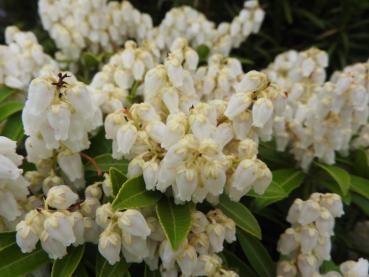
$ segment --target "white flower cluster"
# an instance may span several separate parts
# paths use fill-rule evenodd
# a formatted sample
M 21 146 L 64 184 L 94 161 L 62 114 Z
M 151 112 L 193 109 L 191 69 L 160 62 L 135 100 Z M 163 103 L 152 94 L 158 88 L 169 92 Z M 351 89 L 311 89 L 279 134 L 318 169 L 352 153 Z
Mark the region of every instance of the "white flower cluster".
M 147 37 L 148 31 L 152 29 L 152 20 L 149 15 L 141 13 L 136 9 L 127 1 L 120 2 L 116 1 L 109 2 L 106 0 L 68 0 L 64 1 L 52 0 L 39 0 L 39 13 L 44 28 L 48 31 L 58 47 L 62 51 L 60 57 L 74 60 L 78 59 L 82 50 L 87 49 L 95 53 L 103 50 L 110 52 L 117 49 L 121 45 L 129 38 L 135 38 L 140 41 Z
M 25 217 L 16 227 L 16 240 L 18 245 L 23 253 L 28 253 L 33 251 L 36 247 L 38 241 L 41 241 L 41 246 L 48 254 L 51 259 L 62 259 L 67 253 L 67 247 L 71 245 L 77 246 L 87 242 L 97 243 L 100 230 L 93 218 L 89 217 L 96 212 L 91 208 L 91 204 L 88 208 L 79 208 L 78 195 L 71 190 L 68 186 L 60 185 L 51 188 L 48 192 L 44 208 L 37 208 L 28 212 Z M 94 194 L 90 191 L 95 187 L 91 186 L 86 191 L 86 199 L 94 199 Z
M 157 65 L 160 53 L 158 49 L 151 43 L 147 41 L 143 43 L 143 47 L 137 47 L 136 43 L 132 41 L 127 41 L 125 44 L 124 49 L 111 57 L 108 63 L 104 65 L 101 71 L 96 74 L 88 88 L 91 92 L 104 113 L 110 113 L 129 105 L 127 98 L 134 83 L 136 82 L 139 87 L 135 88 L 137 91 L 143 90 L 141 84 L 147 71 Z
M 235 58 L 227 57 L 220 54 L 213 54 L 208 60 L 208 64 L 199 68 L 194 76 L 195 81 L 195 85 L 197 92 L 201 94 L 201 99 L 205 101 L 216 99 L 227 99 L 236 92 L 235 86 L 243 76 L 243 72 L 241 63 Z
M 123 156 L 130 160 L 128 168 L 128 177 L 143 174 L 147 190 L 159 190 L 164 193 L 170 187 L 177 202 L 189 201 L 202 202 L 205 198 L 211 202 L 217 202 L 218 197 L 225 190 L 233 201 L 237 201 L 252 188 L 261 195 L 271 182 L 271 172 L 265 164 L 257 158 L 257 142 L 247 136 L 247 132 L 242 133 L 237 124 L 225 116 L 228 103 L 221 100 L 215 100 L 208 103 L 200 103 L 194 106 L 187 115 L 181 112 L 170 114 L 164 121 L 150 104 L 146 103 L 135 104 L 127 111 L 118 111 L 107 116 L 105 123 L 106 137 L 113 140 L 113 157 L 118 159 Z
M 43 52 L 43 48 L 38 42 L 36 36 L 31 32 L 22 32 L 15 26 L 8 26 L 5 31 L 5 40 L 7 45 L 0 45 L 0 84 L 4 84 L 9 87 L 23 90 L 27 88 L 31 79 L 39 75 L 45 65 L 57 69 L 58 67 L 57 63 L 48 55 Z
M 14 225 L 11 223 L 16 222 L 16 220 L 25 213 L 24 206 L 27 202 L 28 190 L 28 183 L 22 175 L 22 170 L 17 167 L 22 164 L 23 157 L 16 154 L 16 142 L 0 135 L 0 230 L 6 230 Z
M 80 55 L 81 51 L 87 49 L 93 52 L 97 52 L 103 50 L 111 52 L 121 45 L 129 38 L 134 38 L 140 43 L 145 40 L 149 40 L 155 43 L 165 57 L 175 39 L 182 37 L 186 38 L 193 47 L 204 44 L 210 47 L 214 52 L 228 55 L 233 47 L 238 47 L 250 34 L 258 32 L 264 18 L 264 12 L 260 7 L 257 1 L 253 0 L 245 2 L 244 7 L 231 23 L 222 23 L 216 28 L 214 23 L 210 21 L 201 13 L 188 6 L 173 9 L 168 12 L 160 25 L 154 28 L 151 17 L 147 14 L 141 13 L 127 1 L 120 2 L 116 1 L 98 0 L 91 1 L 83 0 L 68 0 L 64 1 L 48 0 L 39 0 L 39 13 L 43 26 L 54 40 L 61 51 L 59 58 L 76 60 Z
M 271 78 L 289 90 L 286 108 L 283 115 L 277 119 L 280 123 L 280 128 L 276 128 L 274 133 L 278 150 L 283 151 L 289 147 L 302 168 L 307 171 L 313 159 L 317 158 L 328 164 L 333 164 L 335 160 L 335 150 L 345 154 L 349 149 L 351 138 L 366 121 L 369 113 L 368 105 L 369 95 L 364 77 L 360 83 L 356 79 L 355 74 L 348 72 L 335 73 L 331 81 L 324 82 L 325 76 L 324 68 L 327 64 L 327 54 L 317 49 L 311 49 L 301 53 L 289 52 L 278 57 L 275 62 L 266 71 Z
M 277 55 L 273 62 L 265 69 L 265 72 L 272 81 L 277 83 L 285 89 L 289 91 L 289 97 L 293 101 L 295 101 L 305 94 L 303 93 L 308 89 L 307 85 L 316 84 L 318 85 L 323 83 L 326 79 L 326 73 L 325 69 L 328 65 L 328 54 L 320 49 L 314 48 L 310 48 L 306 50 L 299 52 L 295 50 L 291 50 Z
M 333 234 L 333 230 L 335 222 L 335 218 L 343 215 L 343 205 L 339 195 L 330 193 L 323 194 L 317 193 L 313 193 L 308 200 L 304 201 L 300 199 L 296 199 L 290 208 L 288 213 L 287 220 L 292 226 L 286 230 L 281 236 L 278 243 L 277 249 L 283 256 L 282 260 L 278 262 L 277 271 L 277 276 L 292 277 L 296 276 L 307 277 L 314 276 L 319 273 L 319 268 L 324 260 L 330 260 L 331 242 L 330 238 Z
M 180 271 L 183 276 L 238 276 L 236 275 L 215 275 L 218 271 L 226 273 L 228 272 L 221 268 L 221 259 L 214 254 L 223 250 L 223 245 L 224 241 L 231 243 L 236 239 L 235 234 L 235 223 L 224 215 L 220 210 L 212 210 L 206 215 L 197 210 L 192 213 L 192 228 L 186 241 L 180 246 L 178 250 L 173 250 L 168 240 L 166 239 L 156 216 L 149 211 L 141 211 L 133 209 L 122 211 L 113 212 L 110 202 L 97 209 L 96 216 L 96 221 L 104 230 L 101 234 L 99 240 L 99 252 L 108 260 L 110 264 L 114 264 L 120 260 L 121 252 L 127 262 L 139 263 L 145 261 L 149 266 L 152 271 L 160 268 L 162 276 L 177 276 Z
M 154 40 L 158 47 L 163 50 L 169 49 L 175 39 L 181 37 L 187 39 L 192 47 L 196 47 L 203 44 L 207 45 L 215 53 L 220 53 L 224 55 L 228 55 L 233 47 L 238 47 L 245 40 L 247 39 L 250 34 L 258 32 L 264 19 L 264 12 L 260 7 L 258 1 L 252 0 L 244 2 L 244 7 L 231 23 L 223 22 L 216 28 L 214 23 L 208 20 L 203 14 L 188 6 L 174 8 L 167 13 L 164 19 L 159 26 L 153 29 L 149 34 L 149 39 Z
M 83 168 L 79 152 L 89 147 L 89 143 L 88 133 L 95 129 L 102 124 L 101 110 L 97 107 L 87 89 L 86 85 L 78 81 L 69 73 L 60 73 L 56 77 L 56 73 L 48 72 L 37 78 L 32 81 L 29 88 L 27 101 L 26 101 L 22 116 L 25 132 L 28 137 L 25 143 L 28 156 L 27 157 L 28 161 L 36 163 L 44 159 L 48 159 L 57 155 L 57 160 L 60 167 L 67 176 L 70 181 L 83 182 Z
M 151 238 L 155 244 L 156 252 L 160 259 L 161 263 L 160 270 L 163 276 L 178 276 L 180 271 L 182 276 L 186 277 L 193 276 L 223 276 L 232 277 L 239 276 L 235 273 L 221 268 L 222 260 L 215 254 L 222 251 L 224 242 L 231 243 L 236 240 L 235 231 L 235 223 L 231 219 L 227 217 L 217 208 L 208 212 L 206 215 L 199 211 L 192 211 L 192 226 L 187 239 L 178 249 L 174 251 L 166 239 L 159 241 L 155 237 Z M 151 271 L 158 268 L 158 259 L 154 256 L 149 258 Z
M 147 242 L 147 238 L 151 234 L 151 230 L 145 218 L 139 210 L 129 209 L 122 212 L 115 212 L 112 210 L 111 203 L 107 203 L 96 209 L 96 221 L 99 226 L 105 230 L 100 234 L 98 246 L 99 251 L 102 255 L 110 264 L 114 264 L 120 260 L 120 255 L 121 251 L 127 262 L 134 262 L 138 263 L 142 262 L 144 258 L 148 257 L 149 253 L 149 246 Z

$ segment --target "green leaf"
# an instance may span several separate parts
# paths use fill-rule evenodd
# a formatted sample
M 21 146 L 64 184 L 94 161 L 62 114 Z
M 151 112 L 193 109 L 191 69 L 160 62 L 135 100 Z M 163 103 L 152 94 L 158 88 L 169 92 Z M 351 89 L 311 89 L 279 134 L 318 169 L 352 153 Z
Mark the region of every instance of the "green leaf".
M 0 103 L 2 102 L 12 94 L 18 91 L 15 90 L 15 89 L 7 87 L 1 87 L 0 90 Z
M 123 184 L 113 202 L 112 205 L 113 210 L 116 210 L 132 208 L 140 208 L 152 206 L 158 202 L 162 196 L 162 194 L 156 191 L 147 191 L 146 188 L 143 177 L 142 176 L 138 176 L 128 180 Z
M 12 115 L 7 119 L 1 132 L 1 135 L 9 138 L 18 142 L 19 142 L 23 139 L 24 135 L 24 131 L 21 117 L 21 113 L 17 113 Z
M 341 197 L 343 201 L 346 205 L 350 205 L 351 201 L 351 193 L 349 193 L 345 195 L 343 195 L 341 190 L 337 184 L 338 183 L 331 181 L 323 180 L 319 183 L 322 185 L 328 189 L 328 190 L 341 196 Z
M 97 163 L 102 171 L 108 171 L 110 167 L 114 167 L 123 173 L 127 171 L 127 167 L 128 163 L 126 160 L 121 160 L 119 161 L 112 158 L 111 154 L 107 153 L 94 157 L 94 159 Z M 96 171 L 95 167 L 91 164 L 90 163 L 86 164 L 85 169 L 87 171 Z
M 218 205 L 221 210 L 229 217 L 234 220 L 237 226 L 246 232 L 260 239 L 261 239 L 261 230 L 259 225 L 256 219 L 246 206 L 239 202 L 234 202 L 230 200 L 228 196 L 223 194 L 220 198 L 220 200 Z
M 327 261 L 327 260 L 323 262 L 320 268 L 320 272 L 324 274 L 332 271 L 340 272 L 339 267 L 331 260 Z
M 22 110 L 23 106 L 23 102 L 19 101 L 8 101 L 10 102 L 5 102 L 0 104 L 0 122 L 6 119 L 13 114 L 14 114 Z
M 224 250 L 221 254 L 222 258 L 225 259 L 228 268 L 233 270 L 239 274 L 239 276 L 257 276 L 257 274 L 253 271 L 249 265 L 248 265 L 232 252 L 228 250 Z
M 93 68 L 98 66 L 99 64 L 99 59 L 93 54 L 89 52 L 85 52 L 82 56 L 82 61 L 84 65 L 88 68 Z
M 196 51 L 199 57 L 199 62 L 206 62 L 210 53 L 210 50 L 208 46 L 204 44 L 200 45 L 196 48 Z
M 161 275 L 159 271 L 157 270 L 153 271 L 152 272 L 149 268 L 145 263 L 144 277 L 161 277 Z
M 128 266 L 124 258 L 121 258 L 121 260 L 113 265 L 110 265 L 108 261 L 99 254 L 97 258 L 96 267 L 96 277 L 125 277 L 127 272 L 128 272 Z
M 30 272 L 36 269 L 49 261 L 47 254 L 39 247 L 31 253 L 23 254 L 16 243 L 14 243 L 0 251 L 0 277 L 13 277 L 25 274 Z
M 263 195 L 259 195 L 253 192 L 248 194 L 256 198 L 253 204 L 254 204 L 256 209 L 260 210 L 270 205 L 283 199 L 288 197 L 291 192 L 300 186 L 304 179 L 305 175 L 301 171 L 293 169 L 282 169 L 280 170 L 276 170 L 272 172 L 273 177 L 272 182 Z
M 63 258 L 59 260 L 56 260 L 53 264 L 51 275 L 51 277 L 57 277 L 61 276 L 66 277 L 71 277 L 76 270 L 81 260 L 85 250 L 85 245 L 80 245 L 82 246 L 74 247 L 70 247 L 68 250 L 68 254 Z
M 260 277 L 272 277 L 276 276 L 275 271 L 275 265 L 267 250 L 263 246 L 260 241 L 250 236 L 239 230 L 237 230 L 237 237 L 242 249 L 250 264 Z
M 158 203 L 156 207 L 156 211 L 160 224 L 163 229 L 165 235 L 174 250 L 177 250 L 182 243 L 186 239 L 191 227 L 191 204 L 187 203 L 183 205 L 175 205 L 171 199 L 164 197 Z
M 15 238 L 15 232 L 2 232 L 4 233 L 0 233 L 0 251 L 14 243 L 16 239 Z
M 125 181 L 126 183 L 127 178 L 125 175 L 115 168 L 113 167 L 109 169 L 109 174 L 112 186 L 113 193 L 114 197 L 119 191 L 119 190 Z
M 369 217 L 369 200 L 365 198 L 360 195 L 353 193 L 352 196 L 352 202 L 357 206 Z
M 77 268 L 73 274 L 73 277 L 89 277 L 89 275 L 87 271 L 85 265 L 84 267 L 83 263 L 79 263 L 78 267 Z
M 356 174 L 363 177 L 368 178 L 369 178 L 369 169 L 368 158 L 365 150 L 361 149 L 357 149 L 354 153 L 354 164 L 353 168 Z
M 363 196 L 367 199 L 369 199 L 369 180 L 353 175 L 351 175 L 351 190 Z
M 340 188 L 343 195 L 347 195 L 351 185 L 351 178 L 349 173 L 345 170 L 339 167 L 335 166 L 322 164 L 320 163 L 316 163 L 318 166 L 324 170 L 336 181 Z

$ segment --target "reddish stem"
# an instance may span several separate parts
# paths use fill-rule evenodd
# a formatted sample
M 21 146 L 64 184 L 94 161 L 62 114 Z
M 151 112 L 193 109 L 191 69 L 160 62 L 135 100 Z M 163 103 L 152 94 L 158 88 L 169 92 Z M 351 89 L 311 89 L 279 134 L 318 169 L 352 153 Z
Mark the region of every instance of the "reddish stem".
M 102 171 L 95 159 L 94 159 L 88 155 L 82 152 L 80 152 L 81 157 L 82 157 L 90 162 L 94 167 L 96 171 L 98 176 L 101 176 L 102 175 Z

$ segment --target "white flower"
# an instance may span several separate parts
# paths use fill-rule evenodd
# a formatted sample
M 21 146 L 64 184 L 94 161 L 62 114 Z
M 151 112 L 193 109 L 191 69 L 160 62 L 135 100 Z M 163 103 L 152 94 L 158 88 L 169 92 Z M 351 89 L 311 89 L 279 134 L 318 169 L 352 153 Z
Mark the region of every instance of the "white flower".
M 178 256 L 176 259 L 176 263 L 177 262 L 183 276 L 192 276 L 197 264 L 197 254 L 195 248 L 190 245 L 186 245 L 182 251 Z
M 118 220 L 118 224 L 122 231 L 131 235 L 137 236 L 145 238 L 150 235 L 150 229 L 145 219 L 142 214 L 138 211 L 133 209 L 129 209 L 119 214 Z
M 41 238 L 41 244 L 42 248 L 46 251 L 51 259 L 62 259 L 67 253 L 66 246 L 60 241 L 53 238 L 45 231 L 41 234 L 40 240 Z
M 347 261 L 341 264 L 340 267 L 341 272 L 345 275 L 343 276 L 348 276 L 367 277 L 368 275 L 369 268 L 369 264 L 368 260 L 361 258 L 356 262 L 354 261 Z
M 78 195 L 71 190 L 68 186 L 64 185 L 61 185 L 50 188 L 47 194 L 46 203 L 50 206 L 57 209 L 66 209 L 76 202 L 78 199 Z
M 268 99 L 264 98 L 259 98 L 254 104 L 252 110 L 253 121 L 253 125 L 257 127 L 262 128 L 270 118 L 272 116 L 273 112 L 273 106 L 272 102 Z
M 59 166 L 60 166 L 63 171 L 68 177 L 72 182 L 77 180 L 79 179 L 83 179 L 84 175 L 82 162 L 81 157 L 78 153 L 72 154 L 61 152 L 63 153 L 59 153 L 57 158 Z
M 120 260 L 121 242 L 121 238 L 120 234 L 109 228 L 108 228 L 100 234 L 100 236 L 98 246 L 99 251 L 104 258 L 112 265 L 119 261 Z
M 47 234 L 50 238 L 59 242 L 66 247 L 75 242 L 76 238 L 73 229 L 74 222 L 73 219 L 61 212 L 55 212 L 47 217 L 44 222 L 44 229 Z
M 29 253 L 33 251 L 36 247 L 36 245 L 39 239 L 38 235 L 33 231 L 31 226 L 26 223 L 25 221 L 21 221 L 21 222 L 17 224 L 16 229 L 17 233 L 16 234 L 16 241 L 18 245 L 23 253 Z

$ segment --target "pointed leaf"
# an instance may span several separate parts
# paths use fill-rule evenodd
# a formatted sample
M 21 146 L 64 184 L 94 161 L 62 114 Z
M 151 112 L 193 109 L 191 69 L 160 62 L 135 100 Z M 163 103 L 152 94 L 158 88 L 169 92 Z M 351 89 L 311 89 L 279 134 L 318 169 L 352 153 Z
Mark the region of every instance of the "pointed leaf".
M 239 276 L 256 276 L 256 273 L 252 270 L 250 266 L 248 265 L 232 252 L 228 250 L 224 250 L 221 254 L 222 258 L 225 259 L 228 268 L 231 269 L 239 274 Z
M 7 98 L 14 93 L 18 92 L 15 89 L 7 87 L 1 87 L 0 90 L 0 103 L 4 101 Z
M 368 158 L 365 150 L 361 149 L 357 149 L 354 153 L 354 164 L 353 168 L 356 174 L 363 177 L 368 178 L 369 178 L 369 169 Z
M 108 261 L 99 254 L 98 253 L 96 264 L 96 277 L 125 277 L 127 272 L 128 272 L 128 266 L 124 258 L 121 258 L 121 260 L 113 265 L 110 265 Z
M 341 190 L 343 195 L 347 194 L 350 188 L 351 184 L 351 179 L 350 175 L 347 171 L 342 168 L 335 166 L 322 164 L 320 163 L 315 163 L 324 170 L 336 181 L 339 186 Z
M 275 271 L 275 265 L 267 250 L 263 246 L 260 241 L 248 235 L 242 231 L 237 230 L 237 237 L 242 249 L 248 260 L 250 264 L 260 277 L 272 277 L 276 276 Z
M 363 196 L 367 199 L 369 199 L 369 180 L 353 175 L 351 175 L 351 190 Z
M 174 250 L 177 250 L 179 247 L 187 237 L 188 234 L 191 227 L 191 204 L 187 203 L 183 205 L 175 205 L 171 199 L 164 197 L 158 203 L 156 207 L 156 211 L 160 224 L 163 229 L 165 235 Z
M 21 113 L 16 113 L 7 118 L 7 119 L 1 132 L 1 135 L 9 138 L 18 142 L 20 142 L 24 136 L 24 131 L 21 117 Z
M 23 254 L 16 243 L 14 243 L 0 251 L 0 277 L 12 277 L 22 275 L 30 272 L 36 269 L 49 261 L 47 254 L 39 247 L 31 253 Z
M 119 191 L 119 190 L 123 184 L 124 183 L 126 182 L 127 178 L 125 175 L 115 168 L 113 167 L 109 169 L 109 174 L 112 186 L 113 193 L 114 197 Z
M 369 200 L 365 198 L 360 195 L 353 193 L 352 196 L 352 202 L 357 206 L 369 217 Z
M 57 277 L 61 276 L 66 277 L 71 277 L 76 270 L 81 260 L 85 250 L 85 247 L 86 246 L 82 245 L 77 247 L 72 247 L 68 249 L 68 254 L 60 260 L 56 260 L 53 264 L 51 275 L 51 277 Z
M 260 239 L 261 239 L 261 230 L 259 225 L 256 219 L 246 206 L 239 202 L 234 202 L 230 200 L 228 196 L 223 194 L 220 198 L 219 204 L 218 205 L 221 210 L 236 223 L 237 226 L 246 232 Z
M 287 198 L 290 193 L 298 187 L 299 187 L 302 182 L 304 178 L 304 174 L 301 171 L 293 169 L 283 169 L 279 170 L 272 171 L 273 177 L 272 182 L 263 195 L 260 196 L 255 199 L 254 204 L 257 209 L 260 210 L 268 206 L 285 198 Z
M 23 106 L 23 102 L 17 101 L 8 101 L 10 102 L 5 102 L 0 104 L 0 122 L 6 119 L 13 114 L 14 114 L 22 110 Z
M 162 196 L 162 194 L 156 191 L 147 191 L 145 185 L 144 180 L 142 176 L 138 176 L 128 180 L 123 184 L 118 193 L 112 204 L 113 210 L 125 209 L 132 208 L 140 208 L 152 206 L 158 202 Z
M 0 233 L 0 251 L 9 246 L 12 244 L 14 244 L 16 240 L 15 237 L 15 232 L 2 232 L 4 233 Z

